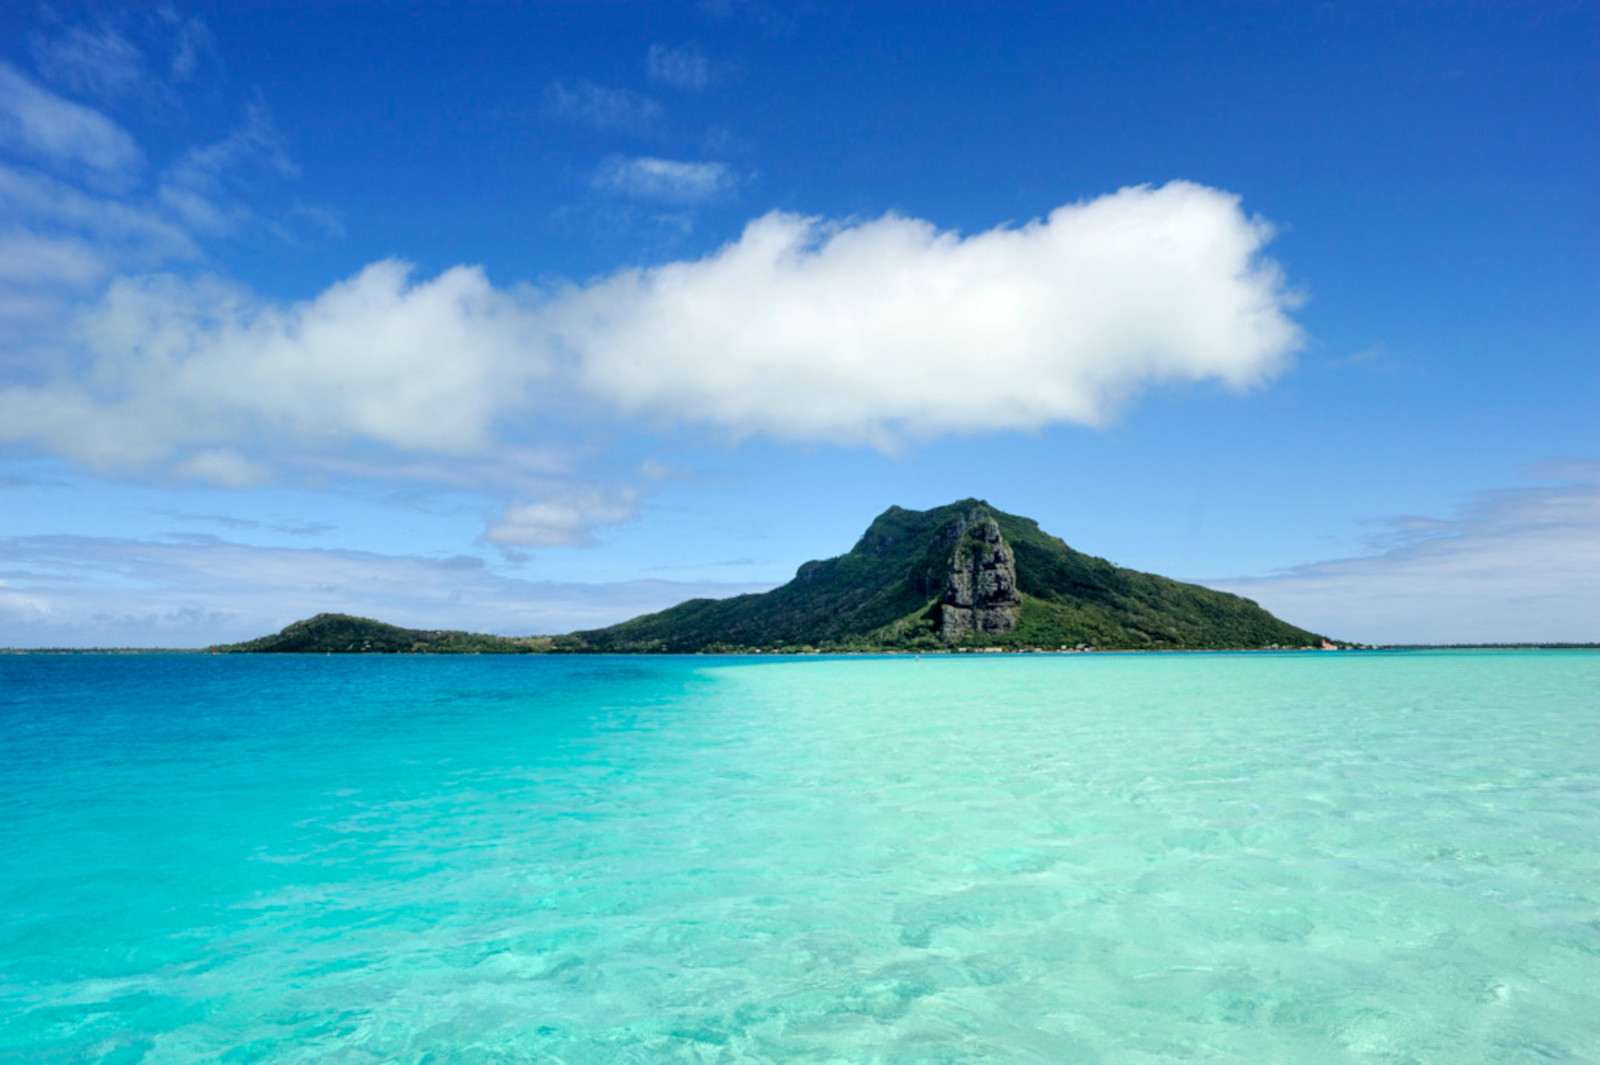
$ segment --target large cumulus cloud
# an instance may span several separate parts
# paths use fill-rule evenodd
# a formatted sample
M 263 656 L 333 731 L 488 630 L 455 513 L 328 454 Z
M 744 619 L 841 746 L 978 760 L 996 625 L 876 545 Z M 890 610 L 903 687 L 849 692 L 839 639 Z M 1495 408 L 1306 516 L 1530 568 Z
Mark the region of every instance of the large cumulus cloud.
M 738 240 L 700 260 L 621 272 L 597 284 L 563 293 L 544 312 L 552 332 L 574 357 L 581 386 L 614 402 L 623 412 L 719 425 L 741 435 L 761 433 L 788 439 L 890 444 L 902 436 L 1033 429 L 1058 421 L 1102 426 L 1136 391 L 1163 382 L 1213 380 L 1240 389 L 1280 371 L 1302 339 L 1288 313 L 1295 302 L 1275 265 L 1260 254 L 1272 230 L 1242 213 L 1236 196 L 1197 184 L 1176 181 L 1161 188 L 1139 187 L 1056 209 L 1047 218 L 963 237 L 921 220 L 895 216 L 845 225 L 776 212 L 753 221 Z
M 1160 188 L 1137 187 L 1056 209 L 1045 218 L 965 236 L 901 215 L 839 223 L 775 212 L 752 221 L 737 239 L 705 256 L 546 291 L 496 288 L 479 268 L 463 266 L 420 280 L 399 262 L 378 262 L 307 301 L 281 305 L 224 283 L 165 275 L 120 276 L 75 321 L 63 356 L 43 378 L 0 385 L 0 439 L 29 442 L 100 470 L 162 466 L 176 473 L 238 483 L 271 472 L 227 450 L 240 447 L 269 464 L 274 451 L 365 445 L 446 455 L 485 454 L 557 407 L 606 411 L 625 424 L 709 426 L 732 435 L 884 447 L 943 434 L 1031 430 L 1059 422 L 1103 426 L 1139 391 L 1169 382 L 1212 382 L 1243 389 L 1273 376 L 1301 343 L 1292 294 L 1263 250 L 1272 230 L 1243 212 L 1235 195 L 1176 181 Z

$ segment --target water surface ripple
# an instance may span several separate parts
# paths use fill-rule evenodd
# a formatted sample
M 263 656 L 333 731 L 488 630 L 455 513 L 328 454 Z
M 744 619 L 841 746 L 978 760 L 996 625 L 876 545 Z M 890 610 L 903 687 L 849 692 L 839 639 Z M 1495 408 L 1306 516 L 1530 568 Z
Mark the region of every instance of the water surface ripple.
M 0 656 L 0 1060 L 11 1062 L 1403 1062 L 1600 1061 L 1600 654 L 1419 652 L 820 659 Z

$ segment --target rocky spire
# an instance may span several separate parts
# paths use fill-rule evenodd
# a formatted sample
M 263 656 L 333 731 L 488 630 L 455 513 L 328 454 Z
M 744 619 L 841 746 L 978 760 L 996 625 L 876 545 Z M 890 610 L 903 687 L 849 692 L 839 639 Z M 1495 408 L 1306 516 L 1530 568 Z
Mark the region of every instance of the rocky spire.
M 1022 603 L 1018 589 L 1014 553 L 1002 536 L 998 523 L 987 511 L 979 508 L 951 526 L 953 545 L 939 613 L 939 637 L 945 643 L 956 642 L 969 632 L 992 634 L 1009 632 L 1015 627 Z

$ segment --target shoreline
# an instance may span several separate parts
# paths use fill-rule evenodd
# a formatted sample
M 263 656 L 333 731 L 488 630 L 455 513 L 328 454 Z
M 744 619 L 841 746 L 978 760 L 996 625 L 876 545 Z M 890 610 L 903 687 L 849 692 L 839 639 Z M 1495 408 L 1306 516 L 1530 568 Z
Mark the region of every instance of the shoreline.
M 1550 642 L 1546 643 L 1421 644 L 1365 645 L 1328 648 L 1100 648 L 1080 650 L 1017 648 L 956 648 L 912 651 L 903 649 L 786 651 L 756 649 L 690 652 L 553 650 L 520 652 L 444 651 L 224 651 L 207 648 L 0 648 L 0 655 L 115 656 L 163 655 L 250 657 L 400 657 L 421 658 L 444 657 L 695 657 L 799 658 L 832 657 L 949 657 L 978 655 L 1019 657 L 1026 656 L 1073 657 L 1087 655 L 1169 654 L 1324 654 L 1330 652 L 1489 651 L 1553 651 L 1576 650 L 1600 651 L 1600 642 Z

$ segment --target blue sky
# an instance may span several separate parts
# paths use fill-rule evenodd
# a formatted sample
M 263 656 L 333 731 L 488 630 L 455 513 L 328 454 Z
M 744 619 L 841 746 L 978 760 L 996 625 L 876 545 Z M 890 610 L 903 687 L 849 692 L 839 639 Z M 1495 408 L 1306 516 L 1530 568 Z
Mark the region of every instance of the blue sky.
M 978 495 L 1114 562 L 1242 592 L 1295 623 L 1357 641 L 1600 640 L 1600 399 L 1595 18 L 1592 4 L 1104 5 L 996 12 L 983 6 L 722 3 L 380 8 L 366 5 L 7 6 L 0 20 L 0 646 L 193 646 L 254 636 L 320 610 L 513 634 L 602 625 L 688 597 L 772 587 L 807 559 L 840 554 L 887 505 L 925 507 Z

